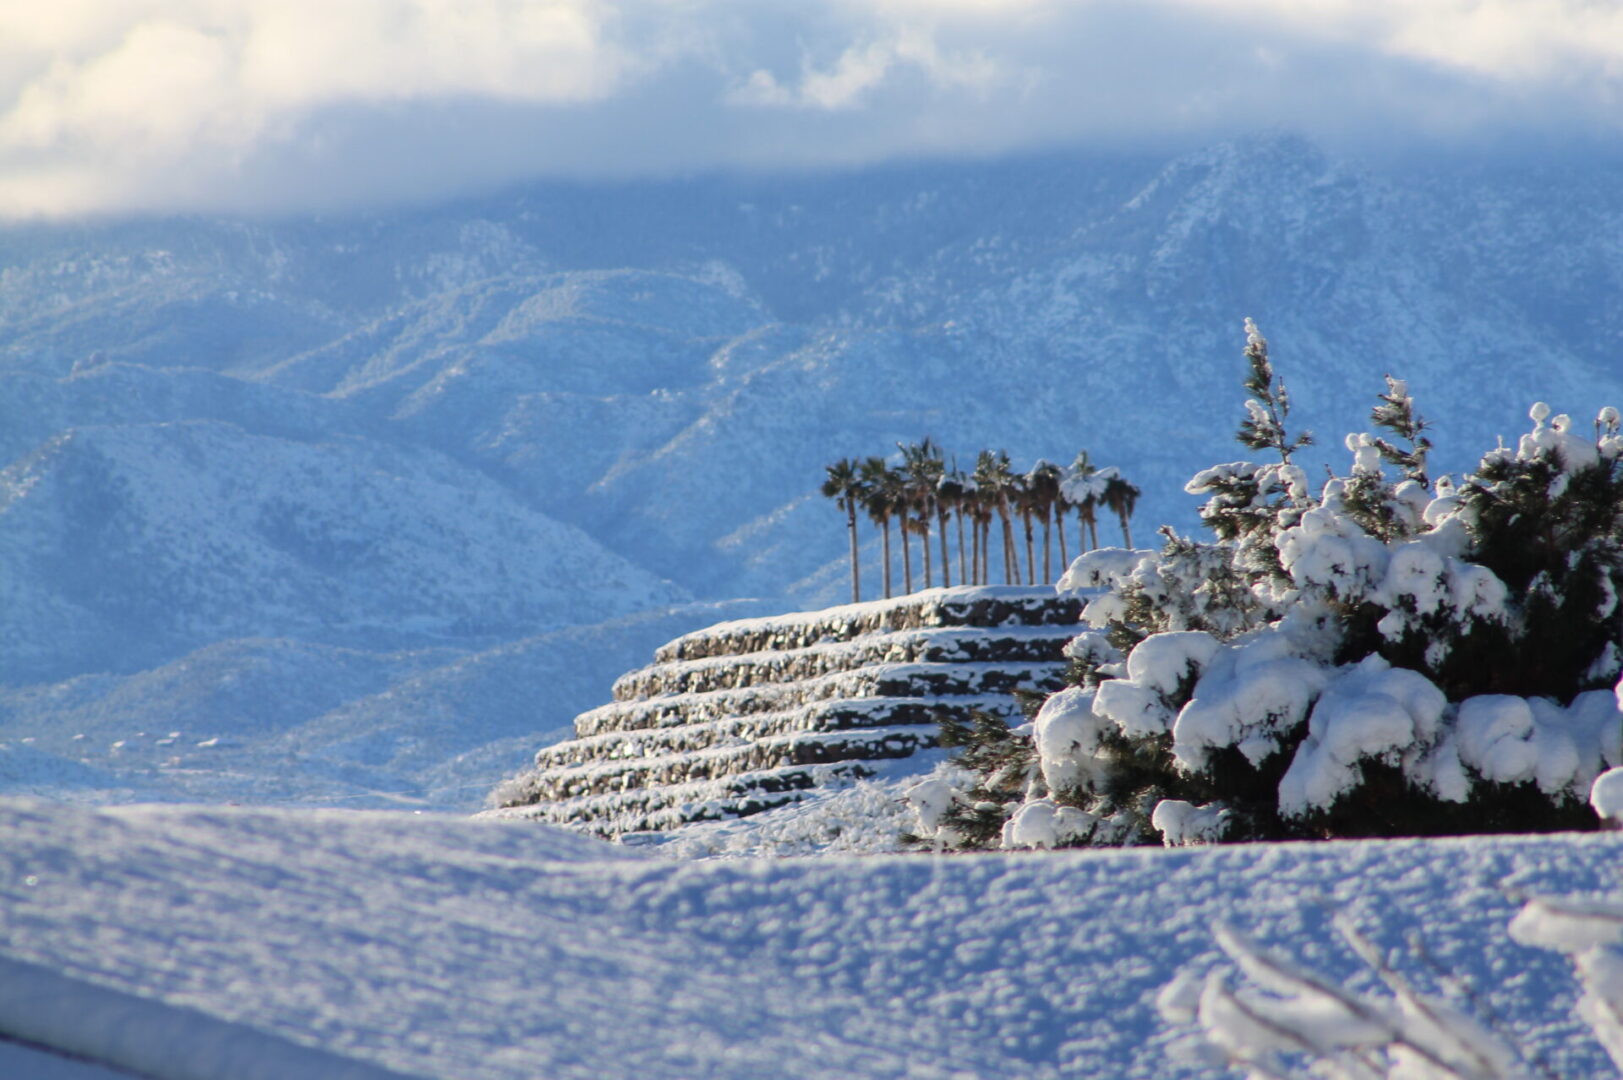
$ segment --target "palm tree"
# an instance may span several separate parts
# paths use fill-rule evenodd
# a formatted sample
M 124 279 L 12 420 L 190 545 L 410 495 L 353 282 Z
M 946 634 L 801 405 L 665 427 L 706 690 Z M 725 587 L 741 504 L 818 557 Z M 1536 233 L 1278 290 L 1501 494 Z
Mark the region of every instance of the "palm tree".
M 1052 546 L 1052 524 L 1055 508 L 1059 500 L 1059 486 L 1061 473 L 1058 467 L 1043 459 L 1039 459 L 1026 477 L 1026 485 L 1033 512 L 1041 519 L 1043 531 L 1043 572 L 1045 581 L 1053 581 L 1051 550 Z
M 1028 474 L 1016 473 L 1011 477 L 1011 502 L 1022 523 L 1026 555 L 1026 582 L 1035 584 L 1036 576 L 1034 557 L 1034 542 L 1033 515 L 1035 511 L 1035 499 L 1028 482 Z
M 943 562 L 948 562 L 945 549 L 946 519 L 948 515 L 955 517 L 957 525 L 959 584 L 964 585 L 969 583 L 969 576 L 966 565 L 966 554 L 963 520 L 971 482 L 958 468 L 954 459 L 952 467 L 944 473 L 937 486 L 938 508 L 942 514 L 941 529 L 943 540 Z
M 903 558 L 904 580 L 904 593 L 909 594 L 913 591 L 913 572 L 911 554 L 911 535 L 913 531 L 910 514 L 912 505 L 912 492 L 902 469 L 896 469 L 891 472 L 894 484 L 892 491 L 894 511 L 898 519 Z
M 966 518 L 969 524 L 970 544 L 968 560 L 968 574 L 963 576 L 966 583 L 977 585 L 984 584 L 982 545 L 982 516 L 990 513 L 986 506 L 985 494 L 971 474 L 957 473 L 958 481 L 961 486 L 958 507 L 960 533 Z
M 1010 514 L 1010 496 L 1014 478 L 1006 452 L 982 451 L 978 457 L 974 478 L 979 488 L 984 491 L 991 507 L 1000 519 L 1002 527 L 1005 580 L 1006 584 L 1019 584 L 1018 560 L 1015 555 L 1015 543 Z M 988 519 L 988 535 L 991 526 Z
M 903 470 L 907 478 L 910 504 L 917 513 L 913 526 L 921 533 L 924 558 L 924 587 L 931 588 L 933 575 L 931 546 L 930 542 L 932 517 L 936 516 L 937 484 L 944 470 L 944 464 L 939 447 L 927 436 L 920 444 L 897 445 L 903 456 Z M 945 581 L 946 569 L 943 565 L 943 577 Z
M 1101 502 L 1120 517 L 1124 540 L 1124 546 L 1129 549 L 1133 547 L 1129 521 L 1141 492 L 1139 488 L 1122 478 L 1113 468 L 1106 483 Z
M 834 464 L 826 467 L 827 478 L 821 486 L 822 495 L 836 500 L 837 506 L 846 513 L 849 535 L 852 582 L 852 603 L 860 602 L 860 577 L 856 520 L 856 512 L 863 496 L 862 484 L 856 463 L 849 459 L 843 458 Z
M 883 585 L 884 596 L 888 599 L 893 595 L 891 539 L 891 522 L 897 508 L 899 479 L 882 458 L 871 455 L 863 461 L 860 468 L 861 480 L 865 494 L 864 508 L 872 522 L 882 529 Z
M 1079 548 L 1083 541 L 1083 533 L 1088 538 L 1089 550 L 1098 549 L 1096 514 L 1107 478 L 1092 466 L 1088 452 L 1082 449 L 1061 482 L 1061 494 L 1076 508 L 1079 519 Z
M 1066 474 L 1065 470 L 1056 468 L 1058 475 L 1055 481 L 1053 493 L 1053 516 L 1058 537 L 1061 573 L 1070 565 L 1066 535 L 1065 522 L 1066 514 L 1071 505 L 1066 497 L 1063 488 L 1063 480 Z
M 967 479 L 967 510 L 970 516 L 973 545 L 971 561 L 974 583 L 978 585 L 987 584 L 989 573 L 988 560 L 990 525 L 993 515 L 990 497 L 987 491 L 979 485 L 973 475 Z

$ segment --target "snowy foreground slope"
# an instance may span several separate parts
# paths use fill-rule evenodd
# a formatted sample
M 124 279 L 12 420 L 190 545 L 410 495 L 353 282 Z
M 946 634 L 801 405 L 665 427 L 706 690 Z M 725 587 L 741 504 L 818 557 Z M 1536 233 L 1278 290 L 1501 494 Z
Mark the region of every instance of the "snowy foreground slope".
M 552 1077 L 1170 1077 L 1214 1075 L 1156 1015 L 1154 997 L 1180 970 L 1218 963 L 1211 925 L 1223 919 L 1336 978 L 1358 971 L 1327 928 L 1332 912 L 1346 912 L 1423 987 L 1438 983 L 1432 964 L 1465 976 L 1485 1015 L 1536 1052 L 1531 1071 L 1571 1077 L 1608 1074 L 1600 1051 L 1571 1017 L 1574 989 L 1563 957 L 1513 944 L 1504 929 L 1526 895 L 1616 890 L 1623 839 L 1610 834 L 1005 856 L 682 862 L 651 858 L 543 827 L 398 814 L 138 807 L 94 810 L 18 800 L 0 804 L 1 1032 L 52 1008 L 80 1016 L 73 994 L 29 995 L 26 964 L 137 998 L 127 1044 L 147 1025 L 226 1022 L 244 1039 L 292 1052 L 295 1045 L 409 1075 L 463 1079 Z M 227 1076 L 202 1059 L 214 1042 L 177 1039 L 166 1075 Z M 1404 943 L 1417 933 L 1428 962 Z

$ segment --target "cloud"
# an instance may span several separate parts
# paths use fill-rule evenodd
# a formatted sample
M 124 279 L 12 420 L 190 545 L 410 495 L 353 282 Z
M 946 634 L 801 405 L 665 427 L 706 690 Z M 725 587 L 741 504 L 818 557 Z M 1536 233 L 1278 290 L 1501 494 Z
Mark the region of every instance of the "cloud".
M 1623 7 L 1591 0 L 1409 0 L 1383 3 L 1361 0 L 1186 0 L 1191 6 L 1225 14 L 1247 12 L 1276 20 L 1300 32 L 1358 44 L 1378 55 L 1405 57 L 1506 82 L 1571 82 L 1616 78 L 1623 70 Z
M 871 91 L 885 83 L 899 67 L 910 67 L 924 76 L 935 90 L 974 88 L 990 94 L 1006 77 L 998 62 L 982 52 L 943 55 L 930 34 L 904 27 L 894 29 L 887 37 L 849 46 L 828 68 L 817 68 L 808 57 L 803 57 L 798 85 L 785 86 L 768 70 L 758 67 L 727 99 L 732 105 L 793 106 L 834 110 L 859 107 Z
M 722 167 L 787 168 L 849 164 L 924 154 L 988 154 L 1066 142 L 1198 139 L 1276 125 L 1363 143 L 1488 138 L 1527 131 L 1614 136 L 1623 64 L 1623 9 L 1573 0 L 783 0 L 231 0 L 0 0 L 0 216 L 185 209 L 283 210 L 436 197 L 541 175 L 653 174 Z

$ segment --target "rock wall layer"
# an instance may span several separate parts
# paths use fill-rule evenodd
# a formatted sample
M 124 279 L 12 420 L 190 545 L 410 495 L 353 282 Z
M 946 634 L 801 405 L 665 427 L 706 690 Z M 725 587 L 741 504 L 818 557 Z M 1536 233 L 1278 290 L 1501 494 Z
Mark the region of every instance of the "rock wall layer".
M 1018 714 L 1014 690 L 1049 691 L 1061 685 L 1065 645 L 1076 632 L 1080 604 L 1047 588 L 969 587 L 931 590 L 902 597 L 811 612 L 723 623 L 676 639 L 656 651 L 654 663 L 617 680 L 610 702 L 575 719 L 576 737 L 539 751 L 532 769 L 505 782 L 492 795 L 498 814 L 572 825 L 607 836 L 756 813 L 798 800 L 816 788 L 874 775 L 876 762 L 906 757 L 937 743 L 940 720 L 982 711 L 1014 719 Z

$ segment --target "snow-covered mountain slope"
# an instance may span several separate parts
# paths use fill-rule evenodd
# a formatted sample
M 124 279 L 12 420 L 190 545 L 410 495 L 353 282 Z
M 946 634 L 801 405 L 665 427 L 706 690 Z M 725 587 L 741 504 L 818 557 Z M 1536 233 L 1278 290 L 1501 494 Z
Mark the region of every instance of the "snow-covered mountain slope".
M 486 199 L 384 215 L 254 222 L 189 219 L 0 228 L 0 460 L 8 486 L 0 522 L 0 676 L 14 686 L 158 668 L 224 639 L 285 637 L 385 654 L 432 645 L 470 654 L 692 598 L 768 597 L 786 611 L 845 600 L 844 522 L 816 492 L 825 463 L 932 435 L 953 452 L 1006 447 L 1021 466 L 1087 449 L 1141 486 L 1136 538 L 1163 521 L 1192 528 L 1194 503 L 1181 486 L 1200 467 L 1236 457 L 1242 317 L 1259 319 L 1300 411 L 1331 455 L 1364 417 L 1385 371 L 1407 377 L 1450 470 L 1521 428 L 1525 407 L 1539 397 L 1579 417 L 1623 396 L 1616 346 L 1623 337 L 1623 188 L 1613 162 L 1359 164 L 1331 159 L 1298 138 L 1242 139 L 1176 158 L 1075 153 L 976 163 L 924 163 L 847 173 L 536 186 Z M 569 662 L 604 687 L 628 665 L 606 655 Z M 532 697 L 564 672 L 537 667 Z M 872 585 L 878 542 L 863 546 Z
M 341 433 L 319 444 L 256 436 L 217 421 L 70 429 L 0 474 L 1 580 L 9 585 L 0 608 L 0 678 L 59 677 L 83 671 L 131 671 L 217 639 L 261 635 L 397 648 L 461 640 L 489 642 L 682 601 L 685 593 L 628 564 L 578 531 L 531 510 L 502 487 L 421 450 L 377 444 Z
M 569 735 L 572 717 L 598 703 L 607 690 L 603 669 L 624 670 L 639 665 L 668 637 L 732 615 L 759 614 L 764 606 L 749 601 L 653 610 L 595 625 L 568 627 L 475 651 L 446 647 L 382 653 L 292 639 L 239 639 L 216 642 L 154 669 L 129 675 L 85 675 L 59 683 L 0 688 L 0 789 L 79 802 L 198 801 L 475 810 L 498 782 L 528 766 L 537 748 Z
M 151 807 L 97 811 L 30 802 L 0 803 L 0 917 L 8 929 L 0 951 L 8 976 L 22 963 L 147 1004 L 154 1029 L 194 1017 L 409 1075 L 448 1078 L 807 1077 L 1107 1076 L 1124 1080 L 1217 1076 L 1156 1013 L 1156 995 L 1183 970 L 1200 975 L 1219 964 L 1213 923 L 1226 922 L 1356 990 L 1373 981 L 1329 930 L 1334 915 L 1350 917 L 1403 974 L 1426 990 L 1453 973 L 1461 1005 L 1530 1050 L 1529 1074 L 1604 1076 L 1605 1057 L 1572 1013 L 1576 990 L 1565 957 L 1515 944 L 1505 927 L 1527 895 L 1616 890 L 1616 834 L 933 858 L 919 857 L 683 863 L 641 856 L 537 825 L 458 821 L 427 816 Z M 177 1037 L 175 1068 L 204 1046 Z M 0 1033 L 19 1019 L 0 999 Z M 40 994 L 26 1019 L 43 1023 Z

